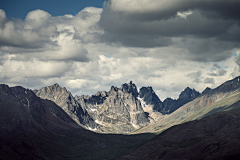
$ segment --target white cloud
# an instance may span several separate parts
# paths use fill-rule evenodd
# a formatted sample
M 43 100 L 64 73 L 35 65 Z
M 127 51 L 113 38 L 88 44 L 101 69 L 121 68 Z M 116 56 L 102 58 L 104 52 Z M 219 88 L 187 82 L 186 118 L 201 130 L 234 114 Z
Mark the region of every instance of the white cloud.
M 36 29 L 37 29 L 41 27 L 42 26 L 48 25 L 46 24 L 50 22 L 48 22 L 52 17 L 48 12 L 38 9 L 36 10 L 30 11 L 27 15 L 25 19 L 25 28 L 26 30 L 31 29 L 29 30 Z
M 188 11 L 184 12 L 177 12 L 177 15 L 182 18 L 186 19 L 186 17 L 192 14 L 192 11 Z
M 76 15 L 66 15 L 53 17 L 48 12 L 41 10 L 37 10 L 29 12 L 25 20 L 8 20 L 4 11 L 0 9 L 0 82 L 12 85 L 20 85 L 34 89 L 58 83 L 73 93 L 73 95 L 94 94 L 98 91 L 104 90 L 108 91 L 112 85 L 119 87 L 123 84 L 131 80 L 140 88 L 143 86 L 152 86 L 155 91 L 163 101 L 167 97 L 177 98 L 181 91 L 188 86 L 197 90 L 201 91 L 207 87 L 213 88 L 229 79 L 239 75 L 240 53 L 236 43 L 228 43 L 223 40 L 217 42 L 216 37 L 206 39 L 203 35 L 207 32 L 214 35 L 227 30 L 233 35 L 239 31 L 237 26 L 229 28 L 225 26 L 225 22 L 231 24 L 232 20 L 214 19 L 208 20 L 198 10 L 193 10 L 191 16 L 188 8 L 184 9 L 178 8 L 180 1 L 154 0 L 135 0 L 131 1 L 127 0 L 110 0 L 107 8 L 104 10 L 92 7 L 88 7 L 82 10 Z M 101 19 L 105 17 L 107 23 L 103 26 L 99 26 Z M 221 26 L 220 29 L 209 30 L 209 26 L 214 26 L 216 25 Z M 231 57 L 231 53 L 236 52 L 238 57 Z M 169 9 L 173 10 L 174 15 L 167 12 L 168 8 Z M 200 24 L 200 28 L 198 34 L 195 33 L 196 29 Z M 205 23 L 197 24 L 195 20 L 199 20 Z M 217 64 L 225 67 L 216 68 Z M 165 16 L 165 12 L 172 16 Z M 148 16 L 153 18 L 148 20 Z M 186 17 L 186 21 L 181 19 Z M 215 69 L 211 71 L 214 66 L 215 63 Z M 145 48 L 141 47 L 145 44 Z M 109 10 L 114 12 L 107 12 Z
M 120 0 L 122 1 L 116 0 L 109 0 L 109 1 L 106 5 L 112 10 L 119 12 L 119 11 L 124 12 L 142 12 L 140 13 L 147 12 L 152 12 L 158 10 L 165 10 L 170 7 L 171 7 L 172 4 L 175 4 L 179 2 L 179 0 L 170 0 L 172 1 L 166 0 L 160 0 L 162 1 L 156 0 Z
M 4 78 L 8 78 L 23 77 L 29 78 L 36 77 L 58 77 L 63 76 L 65 72 L 71 69 L 71 64 L 70 64 L 63 62 L 50 61 L 46 62 L 41 61 L 37 60 L 29 61 L 19 61 L 8 59 L 10 60 L 5 60 L 1 66 L 0 67 L 1 73 L 1 77 Z
M 26 17 L 24 21 L 20 20 L 14 21 L 3 21 L 6 17 L 5 12 L 1 9 L 1 22 L 4 22 L 2 30 L 0 27 L 0 44 L 2 44 L 1 51 L 8 54 L 17 54 L 16 59 L 27 60 L 36 58 L 40 60 L 46 61 L 51 60 L 63 61 L 67 60 L 78 61 L 88 61 L 97 58 L 94 54 L 88 54 L 88 52 L 82 44 L 82 40 L 83 36 L 91 33 L 98 32 L 103 32 L 97 27 L 96 27 L 99 20 L 102 9 L 92 7 L 88 7 L 79 12 L 76 16 L 68 15 L 53 17 L 47 12 L 39 9 L 29 12 Z
M 0 28 L 4 27 L 3 26 L 3 24 L 6 19 L 6 14 L 4 10 L 0 9 Z

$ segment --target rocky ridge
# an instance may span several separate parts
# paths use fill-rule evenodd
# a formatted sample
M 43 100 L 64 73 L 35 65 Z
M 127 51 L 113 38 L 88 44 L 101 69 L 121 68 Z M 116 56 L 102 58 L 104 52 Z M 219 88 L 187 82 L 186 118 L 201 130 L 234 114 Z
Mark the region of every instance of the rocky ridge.
M 4 84 L 0 84 L 0 159 L 3 160 L 32 160 L 67 159 L 115 159 L 127 151 L 127 149 L 138 144 L 154 136 L 152 134 L 131 136 L 111 134 L 99 134 L 88 130 L 78 125 L 64 110 L 51 100 L 38 98 L 33 91 L 19 86 L 14 87 L 10 87 Z
M 131 80 L 128 84 L 126 83 L 119 88 L 112 86 L 109 92 L 103 91 L 91 96 L 75 96 L 75 98 L 82 108 L 86 109 L 90 116 L 99 124 L 97 130 L 104 132 L 130 132 L 134 130 L 147 125 L 150 123 L 154 123 L 162 118 L 166 114 L 171 113 L 182 105 L 192 100 L 201 94 L 193 89 L 187 88 L 180 94 L 179 99 L 175 100 L 168 101 L 169 98 L 163 102 L 157 96 L 152 88 L 153 87 L 142 87 L 138 93 L 136 85 Z
M 130 132 L 142 126 L 147 125 L 149 121 L 141 105 L 141 102 L 137 99 L 138 93 L 136 85 L 131 82 L 127 84 L 124 84 L 119 88 L 112 86 L 109 92 L 102 91 L 92 96 L 76 96 L 75 99 L 85 108 L 95 121 L 95 122 L 99 124 L 98 129 L 104 132 Z
M 214 89 L 206 88 L 201 95 L 189 102 L 183 105 L 171 114 L 165 116 L 159 121 L 155 123 L 142 128 L 136 132 L 134 133 L 153 132 L 160 132 L 172 126 L 180 124 L 186 122 L 202 118 L 221 111 L 233 109 L 228 107 L 232 105 L 232 104 L 240 100 L 240 77 L 237 77 L 232 80 L 230 80 L 226 82 Z
M 180 97 L 176 100 L 169 98 L 166 99 L 162 102 L 155 93 L 152 87 L 142 87 L 139 92 L 139 96 L 138 99 L 141 100 L 142 105 L 145 112 L 149 113 L 150 117 L 156 121 L 162 118 L 164 116 L 160 116 L 163 115 L 170 114 L 179 108 L 183 105 L 191 101 L 200 95 L 201 94 L 194 89 L 190 89 L 188 86 L 184 91 L 183 90 L 179 96 Z
M 21 130 L 27 130 L 33 126 L 41 126 L 40 128 L 43 130 L 49 129 L 50 130 L 57 126 L 61 128 L 79 128 L 79 125 L 70 117 L 66 114 L 64 110 L 63 110 L 53 102 L 48 100 L 44 100 L 36 96 L 33 91 L 19 86 L 14 87 L 10 87 L 4 84 L 0 84 L 0 105 L 1 109 L 0 116 L 1 116 L 0 121 L 4 123 L 2 127 L 13 126 L 10 128 L 17 128 Z M 30 130 L 31 132 L 34 130 Z
M 51 85 L 53 86 L 44 87 L 39 90 L 34 90 L 35 94 L 43 99 L 47 99 L 53 101 L 59 106 L 77 123 L 85 128 L 99 132 L 116 133 L 122 133 L 131 132 L 139 128 L 155 122 L 163 118 L 164 115 L 169 114 L 173 112 L 184 104 L 192 100 L 197 97 L 199 93 L 193 89 L 187 88 L 182 92 L 177 100 L 174 100 L 170 98 L 167 99 L 162 102 L 155 93 L 152 87 L 143 87 L 138 91 L 136 85 L 131 81 L 128 83 L 123 84 L 120 88 L 112 86 L 108 92 L 104 91 L 98 92 L 95 95 L 89 96 L 82 95 L 73 97 L 71 93 L 67 91 L 65 87 L 61 87 L 57 84 Z
M 80 106 L 78 102 L 77 102 L 69 91 L 67 91 L 65 87 L 61 88 L 58 84 L 54 84 L 54 85 L 46 87 L 44 87 L 39 90 L 34 90 L 35 94 L 39 97 L 43 99 L 47 99 L 52 101 L 54 102 L 64 110 L 74 121 L 80 125 L 82 125 L 90 129 L 95 129 L 97 125 L 93 120 L 86 110 Z

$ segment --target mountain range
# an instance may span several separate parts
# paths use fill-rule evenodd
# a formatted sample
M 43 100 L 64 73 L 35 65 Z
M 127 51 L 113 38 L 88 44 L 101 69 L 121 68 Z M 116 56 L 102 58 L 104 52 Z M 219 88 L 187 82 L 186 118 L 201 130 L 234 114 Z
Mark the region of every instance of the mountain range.
M 35 94 L 41 98 L 50 100 L 54 102 L 59 106 L 78 124 L 83 126 L 88 129 L 100 132 L 109 133 L 128 133 L 133 131 L 138 128 L 146 126 L 164 117 L 164 115 L 169 114 L 173 112 L 184 104 L 194 99 L 200 95 L 200 93 L 188 87 L 180 94 L 178 99 L 174 100 L 170 98 L 168 98 L 162 102 L 155 93 L 151 87 L 143 87 L 138 91 L 136 85 L 131 81 L 127 84 L 128 83 L 122 84 L 120 88 L 113 86 L 110 89 L 110 91 L 102 91 L 98 92 L 94 95 L 90 96 L 85 96 L 85 95 L 73 97 L 71 93 L 57 84 L 51 85 L 53 86 L 44 87 L 39 90 L 34 90 Z
M 31 90 L 20 86 L 10 87 L 5 84 L 0 84 L 0 159 L 94 159 L 208 159 L 233 159 L 239 156 L 240 140 L 238 134 L 240 130 L 240 105 L 240 77 L 237 77 L 232 80 L 227 81 L 221 85 L 214 89 L 207 88 L 201 93 L 188 87 L 181 92 L 178 99 L 174 99 L 168 98 L 162 101 L 158 97 L 155 93 L 152 87 L 143 87 L 138 90 L 135 84 L 131 81 L 120 86 L 120 88 L 112 86 L 109 91 L 100 91 L 91 96 L 82 95 L 74 97 L 67 89 L 56 84 L 36 90 Z

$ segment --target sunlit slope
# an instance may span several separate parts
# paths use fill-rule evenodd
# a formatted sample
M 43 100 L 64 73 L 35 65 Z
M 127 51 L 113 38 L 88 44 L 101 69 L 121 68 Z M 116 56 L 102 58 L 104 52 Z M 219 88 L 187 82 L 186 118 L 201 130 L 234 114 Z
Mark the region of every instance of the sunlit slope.
M 220 111 L 234 109 L 232 108 L 227 108 L 230 106 L 240 100 L 240 88 L 239 77 L 238 77 L 234 79 L 226 82 L 214 89 L 208 91 L 192 101 L 184 105 L 170 115 L 167 115 L 162 119 L 154 124 L 148 126 L 135 131 L 134 133 L 153 132 L 157 132 L 158 133 L 174 125 L 180 124 L 184 122 L 191 121 L 197 119 L 199 119 L 212 114 Z
M 148 159 L 169 160 L 175 159 L 182 160 L 190 159 L 197 160 L 239 160 L 240 152 L 240 139 L 239 135 L 240 129 L 240 111 L 239 104 L 240 106 L 240 101 L 239 101 L 228 107 L 232 110 L 226 111 L 217 112 L 209 116 L 203 118 L 199 120 L 196 120 L 173 126 L 156 136 L 148 142 L 140 146 L 134 150 L 123 156 L 117 160 L 144 160 Z

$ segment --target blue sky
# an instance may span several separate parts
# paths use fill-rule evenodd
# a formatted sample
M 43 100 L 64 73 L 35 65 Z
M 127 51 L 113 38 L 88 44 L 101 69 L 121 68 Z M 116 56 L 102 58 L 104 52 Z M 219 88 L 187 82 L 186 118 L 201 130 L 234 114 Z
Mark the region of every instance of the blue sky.
M 12 86 L 18 85 L 33 89 L 37 89 L 57 83 L 61 86 L 66 88 L 75 95 L 91 95 L 103 90 L 109 91 L 111 85 L 119 87 L 124 83 L 128 83 L 131 79 L 139 88 L 151 85 L 162 101 L 167 97 L 178 98 L 179 94 L 187 87 L 193 88 L 201 92 L 207 87 L 213 88 L 228 80 L 240 75 L 240 1 L 232 0 L 204 0 L 200 1 L 186 0 L 108 0 L 103 8 L 104 0 L 1 0 L 0 7 L 0 82 Z
M 44 10 L 51 14 L 53 16 L 58 16 L 68 14 L 76 15 L 79 11 L 86 7 L 92 6 L 95 7 L 102 8 L 103 6 L 104 0 L 1 0 L 1 3 L 0 8 L 4 10 L 5 10 L 6 14 L 9 19 L 14 18 L 19 18 L 24 19 L 28 12 L 34 10 L 39 9 Z

